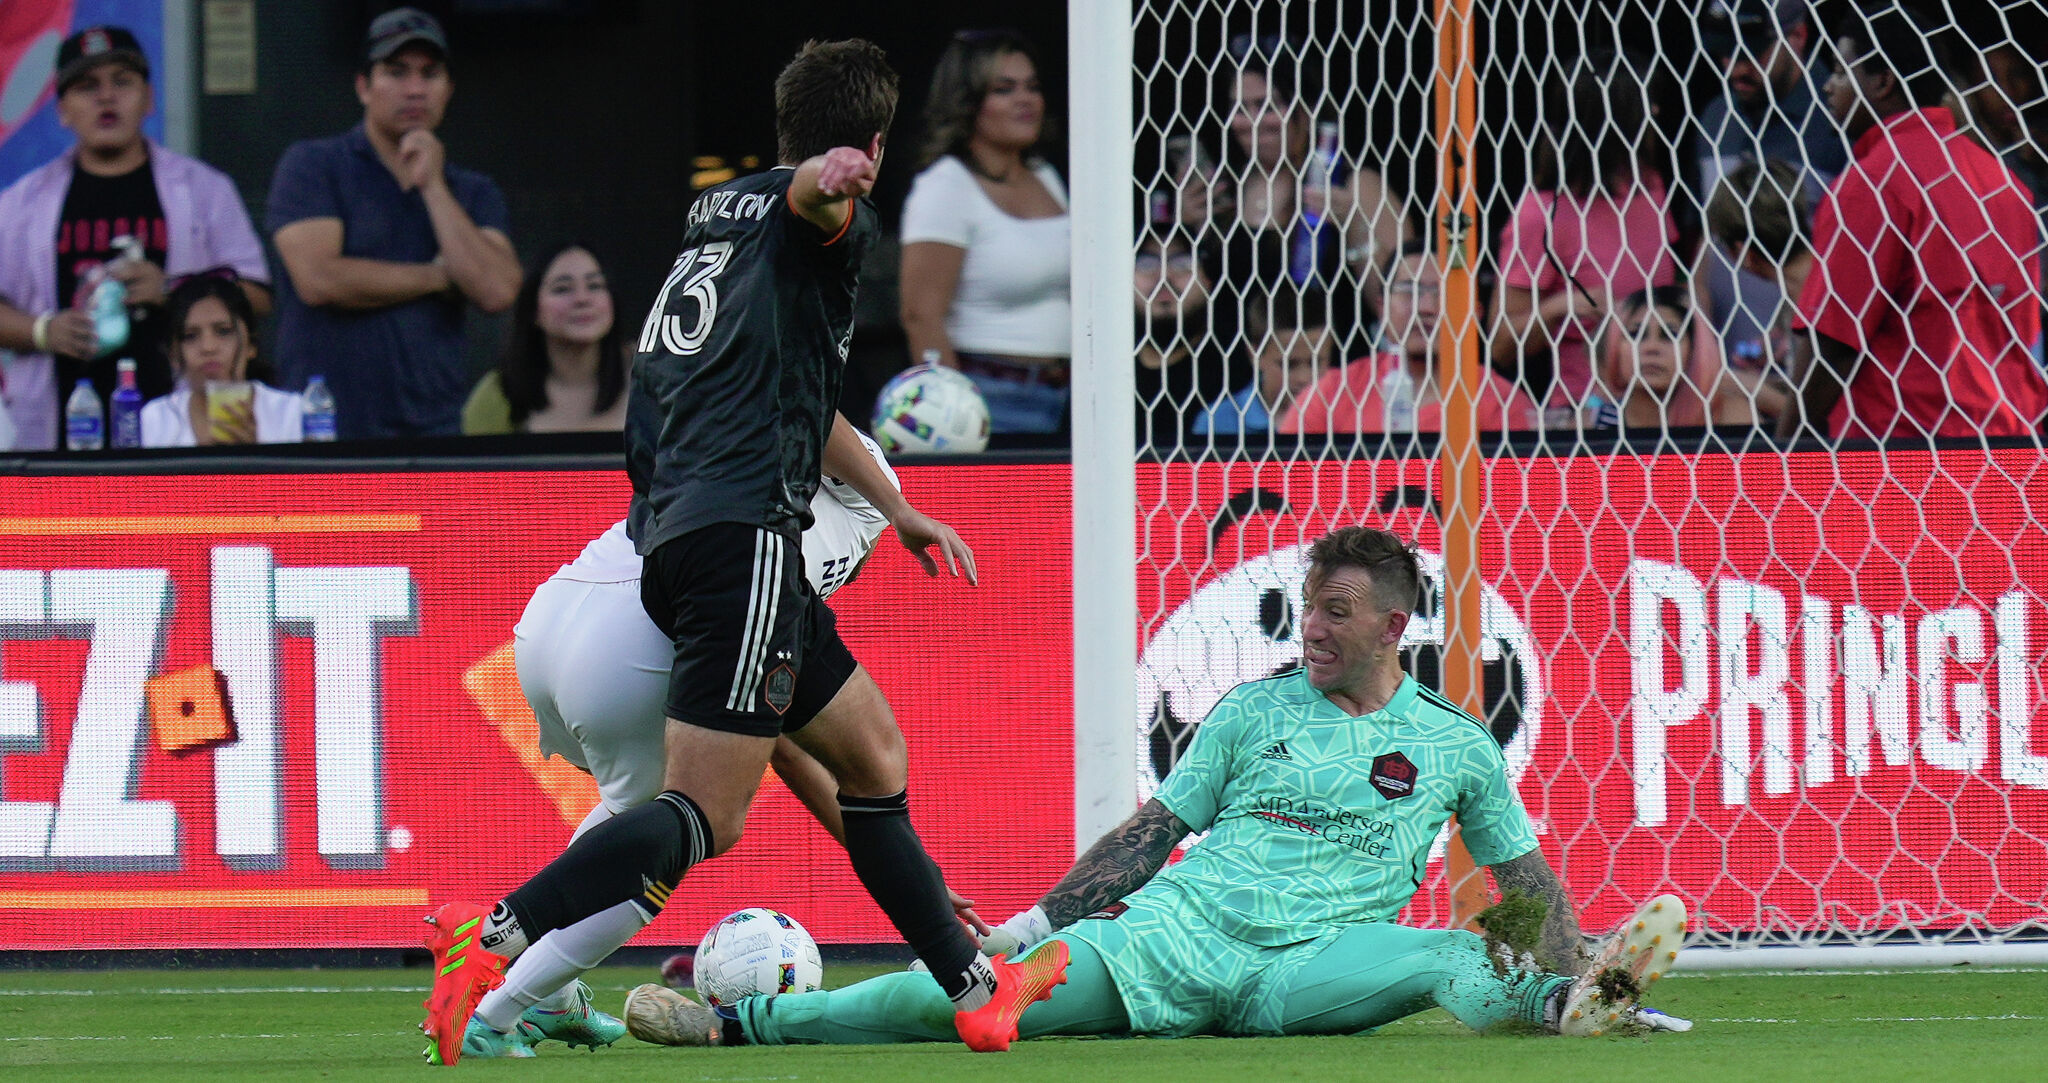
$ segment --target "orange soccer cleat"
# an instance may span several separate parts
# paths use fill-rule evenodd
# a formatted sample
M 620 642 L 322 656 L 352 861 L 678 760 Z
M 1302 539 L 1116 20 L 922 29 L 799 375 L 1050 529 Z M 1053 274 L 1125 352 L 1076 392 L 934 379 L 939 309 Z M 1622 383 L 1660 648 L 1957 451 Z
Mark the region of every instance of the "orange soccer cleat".
M 460 1059 L 465 1030 L 483 995 L 503 983 L 506 959 L 480 946 L 481 924 L 490 911 L 476 904 L 449 902 L 424 919 L 432 927 L 424 942 L 433 954 L 434 978 L 429 995 L 423 1005 L 428 1013 L 420 1028 L 431 1041 L 423 1055 L 431 1065 L 455 1065 Z
M 1007 1051 L 1011 1042 L 1017 1039 L 1020 1018 L 1030 1005 L 1049 998 L 1055 986 L 1065 983 L 1070 951 L 1065 942 L 1055 939 L 1016 963 L 1009 963 L 1002 954 L 989 960 L 997 976 L 996 987 L 989 1002 L 978 1009 L 956 1013 L 956 1029 L 967 1046 L 978 1053 Z

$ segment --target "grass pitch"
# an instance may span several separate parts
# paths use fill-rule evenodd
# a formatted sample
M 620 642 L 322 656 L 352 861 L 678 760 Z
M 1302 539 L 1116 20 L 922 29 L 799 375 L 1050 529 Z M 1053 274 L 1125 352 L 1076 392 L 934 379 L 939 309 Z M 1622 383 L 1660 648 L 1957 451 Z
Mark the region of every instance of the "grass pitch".
M 1173 1083 L 1367 1079 L 1397 1081 L 1668 1080 L 2022 1080 L 2048 1076 L 2048 971 L 1956 968 L 1927 971 L 1743 973 L 1675 973 L 1658 986 L 1657 1005 L 1699 1023 L 1692 1033 L 1609 1039 L 1472 1035 L 1439 1010 L 1412 1017 L 1367 1036 L 1334 1038 L 1147 1040 L 1043 1040 L 1021 1043 L 1006 1055 L 976 1056 L 958 1046 L 806 1047 L 691 1050 L 646 1046 L 629 1038 L 594 1054 L 546 1044 L 534 1061 L 465 1061 L 450 1071 L 497 1079 L 740 1083 L 759 1080 L 847 1083 L 993 1079 L 1075 1083 L 1172 1079 Z M 91 972 L 0 972 L 0 1079 L 224 1083 L 244 1079 L 388 1080 L 437 1073 L 420 1060 L 419 1007 L 427 982 L 426 970 L 155 970 Z M 590 976 L 601 1007 L 617 1012 L 627 988 L 654 977 L 645 969 L 609 968 Z M 874 968 L 834 968 L 827 980 L 836 987 L 876 972 Z

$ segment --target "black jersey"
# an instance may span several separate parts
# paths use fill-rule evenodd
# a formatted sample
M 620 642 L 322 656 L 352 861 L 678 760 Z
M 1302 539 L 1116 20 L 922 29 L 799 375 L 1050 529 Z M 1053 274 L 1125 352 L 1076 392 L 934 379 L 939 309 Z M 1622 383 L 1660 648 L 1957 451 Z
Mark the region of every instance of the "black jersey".
M 852 328 L 859 265 L 877 235 L 877 213 L 869 202 L 856 199 L 847 228 L 832 237 L 795 213 L 787 198 L 795 171 L 785 167 L 722 184 L 700 195 L 688 212 L 684 250 L 665 281 L 638 339 L 625 427 L 627 466 L 634 490 L 628 529 L 643 556 L 663 542 L 715 522 L 740 522 L 796 537 L 812 523 L 809 503 L 820 481 L 823 448 L 835 415 Z

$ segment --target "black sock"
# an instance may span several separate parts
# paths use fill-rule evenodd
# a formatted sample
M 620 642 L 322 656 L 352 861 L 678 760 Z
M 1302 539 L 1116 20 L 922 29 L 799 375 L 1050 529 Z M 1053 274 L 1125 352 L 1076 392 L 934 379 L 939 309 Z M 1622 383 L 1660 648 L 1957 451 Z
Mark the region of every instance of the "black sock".
M 972 973 L 979 950 L 953 913 L 940 870 L 930 858 L 910 822 L 905 791 L 885 798 L 839 797 L 848 854 L 857 877 L 951 999 L 961 997 L 982 977 Z
M 522 934 L 530 941 L 629 900 L 651 920 L 658 915 L 684 872 L 707 856 L 711 848 L 710 830 L 702 811 L 688 796 L 676 791 L 665 791 L 652 801 L 596 826 L 571 845 L 569 849 L 505 899 Z

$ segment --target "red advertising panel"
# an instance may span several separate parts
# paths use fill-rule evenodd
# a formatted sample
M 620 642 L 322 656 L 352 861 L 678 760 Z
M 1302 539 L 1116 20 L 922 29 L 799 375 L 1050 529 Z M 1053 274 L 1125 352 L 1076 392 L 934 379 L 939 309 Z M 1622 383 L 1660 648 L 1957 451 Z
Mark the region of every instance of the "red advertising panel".
M 419 914 L 447 899 L 494 900 L 555 854 L 595 799 L 589 782 L 559 760 L 542 761 L 509 664 L 510 631 L 533 587 L 619 515 L 626 492 L 618 473 L 529 471 L 0 480 L 0 948 L 401 946 L 416 943 Z M 2009 924 L 2048 915 L 2048 722 L 2040 723 L 2048 580 L 2048 481 L 2038 455 L 2016 452 L 1496 459 L 1489 462 L 1482 601 L 1488 712 L 1549 852 L 1599 928 L 1660 889 L 1694 900 L 1709 930 L 1852 930 Z M 926 580 L 892 542 L 833 603 L 850 644 L 889 694 L 911 743 L 913 817 L 953 883 L 996 918 L 1030 903 L 1068 864 L 1073 838 L 1069 471 L 1064 466 L 954 465 L 903 469 L 906 491 L 975 544 L 983 583 Z M 1417 539 L 1431 574 L 1441 571 L 1435 464 L 1393 460 L 1141 466 L 1137 790 L 1146 795 L 1213 702 L 1232 684 L 1296 664 L 1295 609 L 1306 541 L 1341 523 L 1382 524 Z M 787 908 L 829 943 L 895 940 L 827 836 L 771 781 L 738 850 L 693 872 L 645 942 L 689 943 L 718 915 L 745 904 Z M 1443 623 L 1431 608 L 1411 626 L 1414 669 L 1433 680 Z M 1426 894 L 1410 916 L 1440 921 L 1437 897 Z
M 1506 458 L 1489 461 L 1482 569 L 1488 713 L 1551 855 L 1599 928 L 1658 890 L 1679 891 L 1713 930 L 1870 930 L 2007 924 L 2048 916 L 2048 720 L 2041 720 L 2048 589 L 2048 472 L 2038 452 Z M 1297 660 L 1292 608 L 1306 563 L 1301 544 L 1339 524 L 1383 525 L 1417 539 L 1428 571 L 1441 567 L 1434 463 L 1391 460 L 1141 467 L 1139 542 L 1141 792 L 1148 789 L 1222 690 Z M 1418 669 L 1432 670 L 1442 622 L 1429 613 L 1410 630 Z
M 623 513 L 627 487 L 618 472 L 425 472 L 0 479 L 0 949 L 108 947 L 312 947 L 416 945 L 424 911 L 449 899 L 494 900 L 558 852 L 596 798 L 589 781 L 559 760 L 541 761 L 510 664 L 511 630 L 532 589 Z M 983 583 L 927 579 L 892 540 L 834 603 L 849 644 L 889 694 L 911 745 L 913 818 L 952 883 L 999 916 L 1029 904 L 1072 858 L 1071 622 L 1068 475 L 1065 467 L 904 468 L 905 490 L 976 546 Z M 737 850 L 693 872 L 643 942 L 693 943 L 714 918 L 746 904 L 788 909 L 826 942 L 895 941 L 835 845 L 776 783 L 770 782 Z

